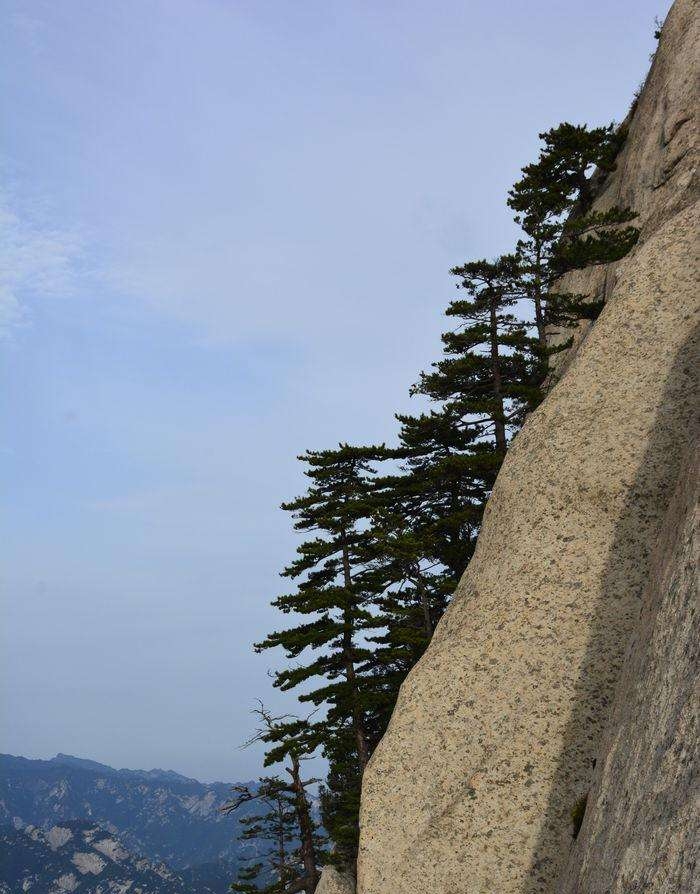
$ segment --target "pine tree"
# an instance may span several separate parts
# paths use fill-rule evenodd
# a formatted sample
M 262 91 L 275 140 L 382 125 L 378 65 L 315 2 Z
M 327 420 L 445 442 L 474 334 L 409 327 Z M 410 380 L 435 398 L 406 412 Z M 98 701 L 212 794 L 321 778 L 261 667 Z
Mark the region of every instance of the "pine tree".
M 365 668 L 373 680 L 373 713 L 379 729 L 385 731 L 394 708 L 401 684 L 430 643 L 435 627 L 444 612 L 453 588 L 453 579 L 447 571 L 436 563 L 429 564 L 420 557 L 416 548 L 418 541 L 406 531 L 399 529 L 382 548 L 382 555 L 379 562 L 379 572 L 388 584 L 387 589 L 374 600 L 381 628 L 374 636 L 368 637 L 374 646 Z
M 400 464 L 401 475 L 385 476 L 377 480 L 375 500 L 380 500 L 380 515 L 399 514 L 419 541 L 423 559 L 447 569 L 451 582 L 446 586 L 452 590 L 465 570 L 474 548 L 484 506 L 495 476 L 489 444 L 480 443 L 480 429 L 465 424 L 461 411 L 444 407 L 417 416 L 397 415 L 400 424 L 399 445 L 392 455 Z
M 503 256 L 492 263 L 482 259 L 453 268 L 451 272 L 461 280 L 459 287 L 468 293 L 469 298 L 451 302 L 446 314 L 460 321 L 457 329 L 443 334 L 442 339 L 446 356 L 433 365 L 433 371 L 422 375 L 414 391 L 442 403 L 444 409 L 458 418 L 461 426 L 475 435 L 473 450 L 475 468 L 479 459 L 486 482 L 494 478 L 506 452 L 509 438 L 522 423 L 524 416 L 540 399 L 533 343 L 526 324 L 512 313 L 518 297 L 515 285 L 518 273 L 517 260 L 512 256 Z
M 567 271 L 619 260 L 634 246 L 639 234 L 637 228 L 628 224 L 637 216 L 632 210 L 615 206 L 604 212 L 592 212 L 591 207 L 597 186 L 615 167 L 615 159 L 626 137 L 626 131 L 611 124 L 597 129 L 564 123 L 540 135 L 544 143 L 537 162 L 522 168 L 523 176 L 509 192 L 508 205 L 517 212 L 516 220 L 522 228 L 526 237 L 518 242 L 516 254 L 519 263 L 521 294 L 533 303 L 542 361 L 545 366 L 548 353 L 545 331 L 548 325 L 572 327 L 582 318 L 595 319 L 602 308 L 602 302 L 584 294 L 564 293 L 552 290 L 555 281 Z
M 424 651 L 458 581 L 472 555 L 484 508 L 512 435 L 522 422 L 525 412 L 539 401 L 537 351 L 526 324 L 516 318 L 518 264 L 514 256 L 505 256 L 494 262 L 478 261 L 453 269 L 470 298 L 450 303 L 447 313 L 461 322 L 457 329 L 443 335 L 445 356 L 423 375 L 413 391 L 428 397 L 440 408 L 416 417 L 401 416 L 400 446 L 387 454 L 399 463 L 399 473 L 375 479 L 364 575 L 367 591 L 372 593 L 381 629 L 370 639 L 375 645 L 364 667 L 373 679 L 373 711 L 383 729 L 387 724 L 402 681 Z
M 563 224 L 562 236 L 553 253 L 552 264 L 554 274 L 560 276 L 570 270 L 611 263 L 619 260 L 625 256 L 637 242 L 639 235 L 639 229 L 632 225 L 622 226 L 637 217 L 636 213 L 628 209 L 611 208 L 605 211 L 590 212 L 580 217 L 572 217 Z
M 333 843 L 333 849 L 329 855 L 329 861 L 344 867 L 355 868 L 359 843 L 359 815 L 361 786 L 363 770 L 357 751 L 355 736 L 351 723 L 338 723 L 325 729 L 323 752 L 328 764 L 325 784 L 321 786 L 319 793 L 322 823 Z
M 273 604 L 283 612 L 311 616 L 312 620 L 292 628 L 272 633 L 254 648 L 259 651 L 277 647 L 284 648 L 288 660 L 295 660 L 311 651 L 318 654 L 307 661 L 276 673 L 274 685 L 285 691 L 309 682 L 325 681 L 299 697 L 300 701 L 327 706 L 326 725 L 330 727 L 350 722 L 361 769 L 365 767 L 370 755 L 370 738 L 366 710 L 367 688 L 357 670 L 369 655 L 362 641 L 363 632 L 374 626 L 374 618 L 365 606 L 367 594 L 362 589 L 362 570 L 368 534 L 361 524 L 367 516 L 372 461 L 383 456 L 382 448 L 360 448 L 341 444 L 337 450 L 308 451 L 299 458 L 308 466 L 306 473 L 311 482 L 307 494 L 281 507 L 295 514 L 295 530 L 317 533 L 299 546 L 297 559 L 283 571 L 283 576 L 299 580 L 296 592 L 278 597 Z
M 417 417 L 403 417 L 401 446 L 390 455 L 401 462 L 398 474 L 386 475 L 375 480 L 366 568 L 367 590 L 373 593 L 379 631 L 368 639 L 375 644 L 365 668 L 373 680 L 372 710 L 382 730 L 386 727 L 403 680 L 427 647 L 471 552 L 483 505 L 483 489 L 474 481 L 470 455 L 457 452 L 467 446 L 470 435 L 465 436 L 439 412 Z
M 427 397 L 440 408 L 418 416 L 401 416 L 400 447 L 386 453 L 399 463 L 398 473 L 376 478 L 372 492 L 372 506 L 364 574 L 381 629 L 368 639 L 375 644 L 364 667 L 373 680 L 373 711 L 383 729 L 388 722 L 402 681 L 424 651 L 454 589 L 472 555 L 485 505 L 509 443 L 528 409 L 539 401 L 536 341 L 530 337 L 527 325 L 513 315 L 517 294 L 518 262 L 513 256 L 505 256 L 494 262 L 480 261 L 452 269 L 470 298 L 450 303 L 447 313 L 461 324 L 443 336 L 445 355 L 412 391 Z
M 261 801 L 265 808 L 264 813 L 240 819 L 241 824 L 247 826 L 239 839 L 245 841 L 256 839 L 271 840 L 275 845 L 264 861 L 250 862 L 239 871 L 239 877 L 232 889 L 243 894 L 260 890 L 268 894 L 279 891 L 288 894 L 302 891 L 313 894 L 320 877 L 320 867 L 325 857 L 325 840 L 313 815 L 307 789 L 321 780 L 313 778 L 303 779 L 301 764 L 312 755 L 316 747 L 314 727 L 309 718 L 301 719 L 289 715 L 273 716 L 261 702 L 253 713 L 259 718 L 259 724 L 254 734 L 244 745 L 262 742 L 270 746 L 264 760 L 265 767 L 283 763 L 289 780 L 275 776 L 262 778 L 256 791 L 247 786 L 234 786 L 237 798 L 224 808 L 224 812 L 233 813 L 244 803 L 254 800 Z M 262 890 L 253 886 L 271 875 L 274 879 Z
M 373 593 L 367 590 L 369 581 L 366 571 L 370 533 L 368 523 L 373 464 L 386 456 L 382 447 L 355 447 L 343 443 L 335 450 L 309 451 L 299 458 L 307 464 L 306 476 L 312 481 L 306 494 L 282 507 L 295 515 L 295 529 L 316 535 L 300 544 L 297 558 L 282 574 L 299 582 L 295 592 L 277 598 L 273 604 L 285 612 L 310 616 L 310 620 L 289 629 L 270 634 L 256 649 L 283 647 L 288 658 L 298 663 L 275 674 L 275 685 L 286 691 L 307 684 L 299 699 L 324 709 L 321 719 L 310 724 L 306 734 L 310 746 L 320 748 L 330 767 L 322 800 L 324 825 L 334 841 L 337 859 L 351 865 L 356 856 L 359 795 L 362 774 L 372 750 L 383 731 L 374 708 L 375 699 L 369 661 L 371 649 L 366 635 L 380 624 L 372 607 Z
M 615 169 L 615 160 L 626 137 L 625 129 L 616 127 L 614 123 L 589 130 L 587 125 L 575 125 L 565 122 L 539 135 L 544 144 L 537 161 L 522 168 L 523 178 L 515 184 L 509 195 L 509 206 L 517 211 L 526 214 L 537 208 L 539 214 L 545 206 L 555 216 L 562 215 L 575 207 L 576 213 L 582 215 L 589 211 L 594 197 L 594 183 L 590 177 L 594 169 L 602 179 Z
M 238 839 L 243 843 L 256 842 L 255 855 L 243 859 L 243 865 L 239 868 L 237 880 L 231 885 L 231 890 L 240 894 L 276 894 L 288 891 L 288 883 L 298 878 L 292 853 L 296 835 L 296 817 L 288 787 L 277 775 L 259 778 L 257 787 L 239 785 L 234 787 L 235 798 L 222 809 L 227 814 L 235 813 L 243 804 L 255 801 L 260 806 L 256 813 L 242 817 L 239 822 L 243 829 Z M 264 848 L 266 842 L 270 849 L 260 854 L 261 844 Z
M 435 626 L 445 609 L 449 588 L 443 581 L 449 576 L 439 562 L 425 559 L 428 531 L 414 525 L 401 491 L 403 476 L 396 476 L 397 490 L 390 490 L 384 480 L 370 525 L 364 577 L 366 591 L 371 594 L 377 632 L 367 637 L 374 646 L 360 669 L 364 676 L 371 680 L 367 707 L 377 741 L 386 728 L 403 679 L 422 654 L 430 640 Z

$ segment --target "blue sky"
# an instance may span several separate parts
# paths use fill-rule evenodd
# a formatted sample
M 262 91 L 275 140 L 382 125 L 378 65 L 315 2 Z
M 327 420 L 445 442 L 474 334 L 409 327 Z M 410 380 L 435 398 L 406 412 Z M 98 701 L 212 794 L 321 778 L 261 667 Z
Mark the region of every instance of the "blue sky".
M 294 705 L 271 689 L 267 673 L 275 658 L 253 655 L 249 645 L 279 623 L 268 603 L 280 590 L 279 570 L 293 555 L 295 539 L 279 503 L 304 489 L 296 453 L 337 443 L 392 440 L 394 411 L 409 409 L 408 387 L 438 352 L 442 310 L 452 295 L 449 266 L 510 249 L 516 234 L 504 199 L 521 166 L 537 154 L 537 133 L 564 120 L 597 123 L 623 118 L 654 50 L 654 17 L 666 13 L 669 0 L 485 1 L 267 0 L 0 0 L 0 95 L 2 122 L 0 152 L 0 343 L 2 420 L 2 730 L 1 750 L 39 758 L 66 751 L 121 766 L 167 766 L 205 779 L 255 776 L 260 753 L 235 750 L 251 730 L 249 711 L 258 696 L 280 710 Z

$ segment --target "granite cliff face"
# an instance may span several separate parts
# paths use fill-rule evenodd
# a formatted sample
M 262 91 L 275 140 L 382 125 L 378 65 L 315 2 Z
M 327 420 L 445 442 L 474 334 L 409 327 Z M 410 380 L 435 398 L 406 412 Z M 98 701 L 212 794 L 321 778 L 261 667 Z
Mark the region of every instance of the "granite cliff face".
M 601 185 L 596 207 L 629 206 L 639 212 L 640 242 L 621 263 L 574 275 L 564 287 L 604 294 L 607 303 L 599 319 L 580 334 L 559 371 L 560 379 L 513 443 L 489 503 L 476 553 L 428 651 L 404 684 L 389 728 L 366 770 L 362 798 L 357 894 L 553 894 L 620 892 L 693 891 L 693 854 L 682 843 L 700 839 L 697 807 L 691 805 L 698 732 L 688 700 L 692 666 L 697 674 L 697 629 L 691 625 L 695 603 L 686 507 L 677 502 L 662 530 L 674 489 L 697 435 L 698 301 L 697 72 L 700 20 L 697 0 L 677 0 L 668 16 L 649 76 L 629 120 L 629 133 L 615 172 Z M 571 813 L 590 791 L 582 832 L 573 842 Z
M 691 892 L 700 890 L 700 840 L 698 817 L 700 809 L 700 704 L 697 687 L 700 652 L 700 613 L 698 609 L 697 571 L 700 558 L 699 502 L 700 492 L 700 452 L 694 451 L 682 469 L 657 546 L 641 610 L 628 650 L 614 705 L 597 762 L 581 828 L 557 894 L 624 894 L 628 892 Z

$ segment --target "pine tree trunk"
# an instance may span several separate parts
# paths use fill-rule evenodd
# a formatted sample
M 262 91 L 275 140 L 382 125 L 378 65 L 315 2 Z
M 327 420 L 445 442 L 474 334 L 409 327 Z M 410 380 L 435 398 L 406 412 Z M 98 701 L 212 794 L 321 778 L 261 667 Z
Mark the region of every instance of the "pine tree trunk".
M 579 195 L 578 199 L 582 214 L 586 214 L 590 208 L 592 201 L 591 185 L 589 180 L 586 176 L 585 171 L 581 171 L 578 175 L 578 183 Z
M 277 800 L 277 811 L 279 823 L 278 845 L 279 877 L 280 883 L 284 884 L 286 880 L 286 858 L 285 837 L 284 814 L 284 804 L 279 797 Z
M 346 673 L 346 680 L 351 692 L 353 708 L 353 724 L 361 770 L 364 771 L 369 759 L 368 747 L 363 715 L 359 699 L 359 689 L 354 666 L 353 631 L 353 619 L 350 605 L 352 589 L 352 584 L 348 548 L 343 534 L 342 551 L 342 559 L 344 583 L 347 593 L 347 599 L 344 614 L 343 645 L 343 655 Z
M 292 766 L 289 771 L 292 778 L 292 785 L 295 795 L 295 808 L 300 836 L 300 849 L 304 871 L 304 878 L 308 880 L 306 890 L 308 894 L 313 894 L 320 876 L 317 870 L 317 861 L 313 838 L 313 825 L 310 814 L 309 805 L 301 778 L 299 758 L 293 753 L 291 756 Z
M 494 416 L 494 423 L 496 446 L 498 452 L 505 456 L 507 448 L 504 403 L 503 399 L 498 337 L 498 327 L 496 311 L 496 300 L 493 294 L 490 298 L 490 335 L 493 393 L 496 404 Z
M 432 638 L 433 628 L 428 600 L 423 578 L 419 568 L 417 568 L 415 578 L 415 584 L 418 592 L 423 613 L 424 630 L 428 638 Z
M 534 284 L 534 298 L 536 325 L 538 334 L 538 340 L 541 348 L 546 350 L 547 344 L 542 293 L 542 278 L 541 271 L 542 263 L 540 241 L 536 241 L 536 248 Z
M 461 557 L 458 563 L 453 560 L 452 562 L 445 561 L 446 565 L 455 579 L 459 581 L 468 563 L 470 556 L 470 549 L 461 549 L 462 543 L 459 534 L 453 535 L 448 533 L 447 536 L 452 547 L 458 547 L 458 552 Z M 463 505 L 454 487 L 451 487 L 449 492 L 450 510 L 451 514 L 453 515 L 461 511 Z M 446 455 L 451 456 L 451 452 L 448 450 Z

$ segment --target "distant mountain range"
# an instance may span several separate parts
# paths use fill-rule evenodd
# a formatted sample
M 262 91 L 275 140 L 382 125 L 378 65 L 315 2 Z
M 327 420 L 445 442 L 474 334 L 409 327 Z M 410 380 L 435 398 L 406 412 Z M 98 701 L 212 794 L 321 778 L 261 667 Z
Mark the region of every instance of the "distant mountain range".
M 232 878 L 220 863 L 218 875 L 205 866 L 177 872 L 162 863 L 158 864 L 129 853 L 119 838 L 111 835 L 95 824 L 84 821 L 69 821 L 52 827 L 46 831 L 30 825 L 19 829 L 9 826 L 0 827 L 0 894 L 98 894 L 176 894 L 223 894 Z
M 57 866 L 63 872 L 70 863 L 81 886 L 64 890 L 80 892 L 99 889 L 89 887 L 90 875 L 74 865 L 71 847 L 84 847 L 110 839 L 126 856 L 104 865 L 115 879 L 122 870 L 144 873 L 144 879 L 129 892 L 214 892 L 224 894 L 234 876 L 242 848 L 237 840 L 238 820 L 221 814 L 220 807 L 229 799 L 232 784 L 220 783 L 204 784 L 169 770 L 118 770 L 93 761 L 60 754 L 47 762 L 0 754 L 0 825 L 5 826 L 0 842 L 2 852 L 11 846 L 29 860 L 27 871 L 38 871 L 35 858 L 43 853 L 49 873 Z M 50 843 L 65 834 L 52 829 L 71 829 L 72 837 L 55 850 Z M 40 885 L 33 890 L 40 892 L 54 890 Z M 106 887 L 105 892 L 122 889 Z M 214 887 L 198 887 L 206 882 Z
M 117 775 L 127 778 L 140 778 L 148 780 L 166 780 L 177 782 L 195 783 L 197 785 L 203 785 L 196 780 L 178 773 L 172 770 L 153 769 L 148 771 L 125 769 L 115 769 L 109 766 L 95 761 L 61 753 L 45 763 L 58 764 L 75 767 L 79 769 L 90 770 L 103 774 Z

